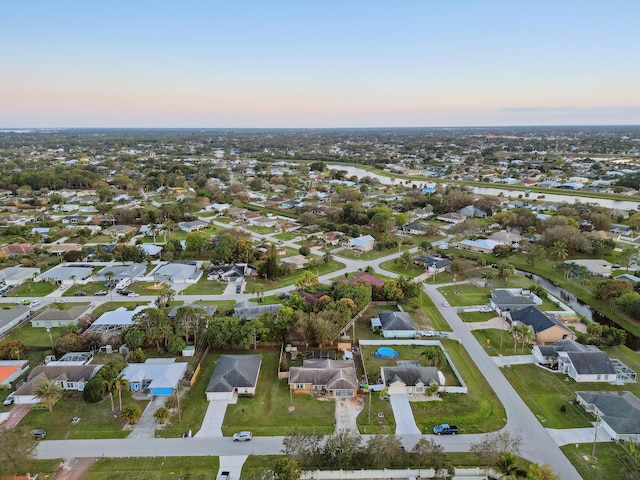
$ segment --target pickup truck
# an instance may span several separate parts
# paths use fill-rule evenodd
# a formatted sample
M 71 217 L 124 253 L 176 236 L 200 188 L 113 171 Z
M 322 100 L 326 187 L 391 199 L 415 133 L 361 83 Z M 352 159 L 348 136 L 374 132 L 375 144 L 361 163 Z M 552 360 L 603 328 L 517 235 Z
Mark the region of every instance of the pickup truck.
M 445 434 L 449 434 L 454 435 L 458 433 L 459 431 L 458 427 L 454 425 L 444 424 L 439 424 L 441 425 L 437 425 L 433 428 L 434 434 L 438 435 Z

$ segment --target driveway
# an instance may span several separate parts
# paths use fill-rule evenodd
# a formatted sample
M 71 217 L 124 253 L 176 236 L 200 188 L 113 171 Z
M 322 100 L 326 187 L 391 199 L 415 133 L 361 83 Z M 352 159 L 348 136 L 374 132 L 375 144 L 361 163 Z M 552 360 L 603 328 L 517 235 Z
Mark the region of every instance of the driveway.
M 153 416 L 156 410 L 164 406 L 168 397 L 164 396 L 155 396 L 148 404 L 139 420 L 134 426 L 132 431 L 127 438 L 154 438 L 155 434 L 155 430 L 157 425 L 154 417 Z
M 514 355 L 512 356 L 491 356 L 492 360 L 500 367 L 506 366 L 528 364 L 536 364 L 536 358 L 532 355 Z
M 358 432 L 357 422 L 356 421 L 357 417 L 364 407 L 364 400 L 361 396 L 354 398 L 350 398 L 335 401 L 335 412 L 336 426 L 335 428 L 336 432 L 346 429 L 352 430 Z
M 209 402 L 200 430 L 196 433 L 195 437 L 208 437 L 210 438 L 223 436 L 221 428 L 225 415 L 227 406 L 230 402 L 227 400 L 215 400 Z
M 219 466 L 218 476 L 224 471 L 229 471 L 229 479 L 233 480 L 240 479 L 243 465 L 248 457 L 248 455 L 235 455 L 231 456 L 219 456 L 220 468 Z
M 389 396 L 396 424 L 396 435 L 415 434 L 420 435 L 421 433 L 420 429 L 416 425 L 415 421 L 408 397 L 408 395 L 398 394 L 394 394 Z
M 12 428 L 16 426 L 20 421 L 30 410 L 33 405 L 27 404 L 22 404 L 20 405 L 15 405 L 11 408 L 9 417 L 4 423 L 0 424 L 0 428 Z
M 597 439 L 595 435 L 595 427 L 589 427 L 591 428 L 557 429 L 546 429 L 557 445 L 560 446 L 568 444 L 589 443 L 593 443 L 595 438 L 598 442 L 609 441 L 613 438 L 601 427 L 598 428 Z

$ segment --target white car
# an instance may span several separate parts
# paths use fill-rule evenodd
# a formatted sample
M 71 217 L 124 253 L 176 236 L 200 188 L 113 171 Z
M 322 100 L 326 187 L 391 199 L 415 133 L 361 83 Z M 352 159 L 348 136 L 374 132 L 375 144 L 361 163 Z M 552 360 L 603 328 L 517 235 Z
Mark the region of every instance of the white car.
M 8 395 L 3 402 L 4 407 L 5 406 L 8 406 L 14 403 L 15 399 L 14 398 L 13 393 L 12 393 Z
M 436 335 L 435 331 L 418 331 L 419 335 L 425 337 L 432 337 L 436 336 Z
M 127 295 L 129 297 L 137 297 L 141 296 L 139 294 L 135 292 L 132 292 Z
M 235 433 L 233 436 L 233 440 L 234 442 L 245 441 L 250 441 L 252 438 L 252 433 L 248 431 L 241 431 L 243 432 Z
M 36 306 L 40 304 L 40 301 L 39 300 L 35 300 L 31 302 L 31 304 L 32 306 Z
M 442 306 L 447 307 L 451 306 L 450 305 L 449 303 L 445 301 L 445 302 L 442 303 Z

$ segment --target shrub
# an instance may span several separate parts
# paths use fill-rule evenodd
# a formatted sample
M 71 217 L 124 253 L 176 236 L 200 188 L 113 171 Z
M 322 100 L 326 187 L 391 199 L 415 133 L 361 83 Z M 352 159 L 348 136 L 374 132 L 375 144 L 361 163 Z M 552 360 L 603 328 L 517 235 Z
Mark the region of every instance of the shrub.
M 141 408 L 138 404 L 134 403 L 130 403 L 123 407 L 121 414 L 123 420 L 131 424 L 136 424 L 142 414 Z

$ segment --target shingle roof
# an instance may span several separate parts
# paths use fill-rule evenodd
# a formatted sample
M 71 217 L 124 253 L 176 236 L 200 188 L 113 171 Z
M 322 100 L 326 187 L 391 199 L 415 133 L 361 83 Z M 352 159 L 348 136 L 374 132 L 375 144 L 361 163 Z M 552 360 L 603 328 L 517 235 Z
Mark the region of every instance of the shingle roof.
M 520 310 L 510 312 L 511 319 L 520 323 L 531 326 L 536 334 L 544 331 L 556 326 L 565 330 L 569 333 L 571 333 L 571 331 L 559 321 L 539 310 L 535 307 L 531 306 Z
M 637 434 L 640 430 L 640 400 L 631 393 L 627 391 L 619 392 L 586 392 L 580 391 L 576 394 L 585 402 L 596 407 L 602 414 L 602 420 L 610 426 L 618 435 L 623 434 Z
M 262 357 L 259 353 L 250 355 L 224 355 L 220 356 L 209 383 L 206 392 L 232 392 L 235 388 L 255 387 L 257 383 Z
M 592 352 L 569 352 L 567 354 L 578 374 L 592 375 L 595 374 L 617 374 L 616 370 L 611 360 L 605 352 L 598 351 L 600 352 L 590 351 Z
M 440 385 L 438 371 L 436 367 L 418 366 L 420 367 L 402 367 L 382 367 L 386 384 L 386 386 L 398 381 L 408 386 L 414 386 L 420 383 L 427 385 L 434 383 Z
M 325 386 L 325 388 L 330 390 L 341 389 L 353 389 L 358 388 L 358 383 L 355 371 L 355 367 L 352 360 L 313 359 L 303 361 L 303 367 L 291 367 L 288 383 L 293 384 L 299 383 Z
M 69 365 L 67 366 L 39 366 L 34 368 L 31 372 L 26 383 L 16 391 L 15 395 L 33 395 L 37 387 L 45 380 L 67 381 L 76 382 L 90 380 L 103 365 Z
M 409 315 L 405 312 L 380 312 L 378 316 L 382 325 L 382 330 L 415 330 L 415 325 L 413 321 Z

